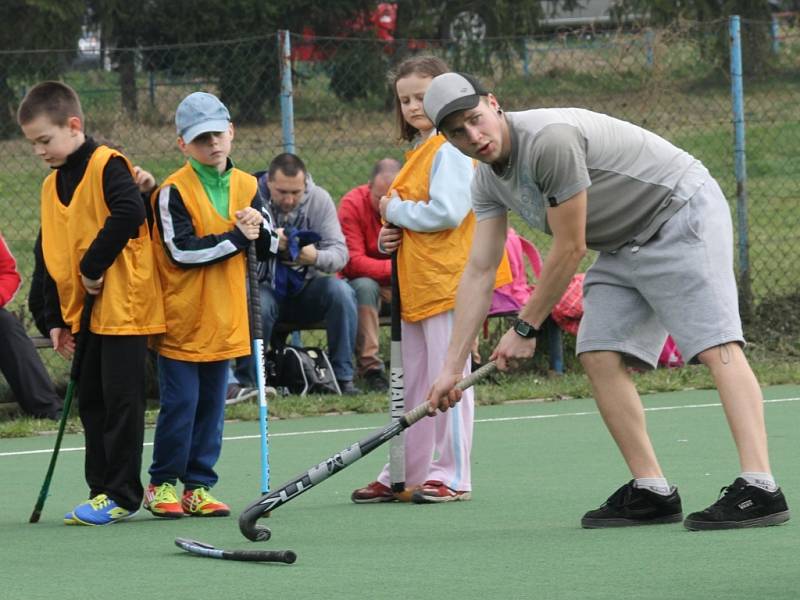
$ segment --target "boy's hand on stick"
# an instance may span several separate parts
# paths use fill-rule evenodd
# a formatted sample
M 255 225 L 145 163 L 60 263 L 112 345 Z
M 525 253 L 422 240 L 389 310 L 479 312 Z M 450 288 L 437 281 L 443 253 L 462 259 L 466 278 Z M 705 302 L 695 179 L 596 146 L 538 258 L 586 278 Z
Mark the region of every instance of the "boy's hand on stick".
M 250 207 L 246 208 L 236 212 L 236 226 L 245 236 L 249 240 L 256 240 L 259 236 L 263 218 L 260 212 Z
M 64 358 L 69 359 L 75 351 L 75 339 L 70 330 L 66 328 L 54 328 L 50 330 L 50 337 L 54 350 L 60 354 Z

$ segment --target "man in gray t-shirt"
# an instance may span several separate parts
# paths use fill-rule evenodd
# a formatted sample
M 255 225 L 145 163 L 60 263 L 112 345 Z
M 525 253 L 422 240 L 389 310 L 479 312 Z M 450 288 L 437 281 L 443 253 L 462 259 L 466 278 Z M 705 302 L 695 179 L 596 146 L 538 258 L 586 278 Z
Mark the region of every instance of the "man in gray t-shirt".
M 669 330 L 687 359 L 706 364 L 714 378 L 739 452 L 741 473 L 716 503 L 685 518 L 684 525 L 693 531 L 772 525 L 787 521 L 791 514 L 770 470 L 760 387 L 745 357 L 732 258 L 733 238 L 729 207 L 717 183 L 699 161 L 662 138 L 635 125 L 583 109 L 563 108 L 504 113 L 495 97 L 468 75 L 448 72 L 433 79 L 424 98 L 425 113 L 456 148 L 479 162 L 472 186 L 473 207 L 478 220 L 471 254 L 458 291 L 454 328 L 444 368 L 428 394 L 431 406 L 445 411 L 459 400 L 460 392 L 454 388 L 470 346 L 489 307 L 496 269 L 503 255 L 509 210 L 554 237 L 538 284 L 513 327 L 502 337 L 491 357 L 504 370 L 509 360 L 533 356 L 538 330 L 566 288 L 588 248 L 599 251 L 598 259 L 585 275 L 583 315 L 576 350 L 591 382 L 597 405 L 634 478 L 615 492 L 600 508 L 585 513 L 581 525 L 591 528 L 678 522 L 683 518 L 679 493 L 664 477 L 647 433 L 641 401 L 626 368 L 628 364 L 653 367 Z

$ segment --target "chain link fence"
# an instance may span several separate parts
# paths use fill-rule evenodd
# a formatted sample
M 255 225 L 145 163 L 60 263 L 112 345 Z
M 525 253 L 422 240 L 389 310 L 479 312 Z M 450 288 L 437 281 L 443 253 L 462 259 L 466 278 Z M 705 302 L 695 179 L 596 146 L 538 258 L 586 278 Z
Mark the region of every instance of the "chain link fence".
M 475 45 L 431 40 L 378 40 L 308 37 L 290 32 L 216 43 L 89 52 L 4 52 L 0 61 L 0 229 L 17 257 L 24 278 L 32 272 L 32 248 L 38 229 L 39 186 L 46 172 L 16 128 L 13 114 L 26 89 L 42 78 L 56 76 L 73 86 L 82 97 L 88 134 L 119 148 L 160 180 L 182 164 L 173 122 L 176 105 L 189 92 L 203 90 L 218 94 L 231 110 L 237 130 L 232 157 L 240 169 L 263 170 L 275 154 L 291 148 L 305 160 L 314 179 L 337 199 L 351 188 L 366 182 L 374 161 L 386 156 L 402 159 L 406 147 L 398 141 L 387 73 L 406 56 L 423 51 L 442 56 L 453 69 L 470 71 L 480 77 L 507 110 L 561 106 L 583 107 L 634 122 L 663 136 L 703 161 L 720 183 L 730 201 L 737 232 L 738 269 L 745 317 L 753 316 L 751 328 L 777 311 L 799 311 L 800 271 L 800 135 L 800 27 L 788 18 L 772 23 L 742 21 L 742 40 L 746 174 L 735 172 L 729 22 L 680 23 L 668 29 L 638 32 L 580 31 L 538 38 L 492 38 Z M 546 252 L 549 241 L 517 220 L 514 226 Z M 24 288 L 10 307 L 28 322 Z

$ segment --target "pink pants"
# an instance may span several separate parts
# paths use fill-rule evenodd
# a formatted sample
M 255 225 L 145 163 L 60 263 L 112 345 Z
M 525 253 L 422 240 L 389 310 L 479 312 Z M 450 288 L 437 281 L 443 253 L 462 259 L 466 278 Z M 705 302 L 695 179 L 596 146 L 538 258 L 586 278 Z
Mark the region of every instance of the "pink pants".
M 463 392 L 462 400 L 453 408 L 444 413 L 437 412 L 436 417 L 426 417 L 405 431 L 406 487 L 418 486 L 429 480 L 437 480 L 457 491 L 471 491 L 470 455 L 472 442 L 474 411 L 474 400 L 473 389 Z M 402 322 L 402 349 L 404 372 L 405 411 L 410 410 L 423 403 L 432 384 L 441 371 L 452 331 L 453 310 L 414 323 Z M 389 467 L 387 462 L 377 480 L 385 485 L 390 486 Z M 469 357 L 463 371 L 465 375 L 469 373 L 471 361 Z

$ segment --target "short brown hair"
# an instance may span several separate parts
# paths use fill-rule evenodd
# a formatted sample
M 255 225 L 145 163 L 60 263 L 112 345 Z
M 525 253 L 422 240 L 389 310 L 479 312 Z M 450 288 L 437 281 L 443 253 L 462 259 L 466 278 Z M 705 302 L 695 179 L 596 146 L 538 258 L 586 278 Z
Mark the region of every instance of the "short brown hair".
M 278 171 L 282 172 L 284 176 L 290 177 L 294 177 L 301 172 L 307 176 L 307 170 L 305 164 L 297 155 L 290 153 L 281 153 L 272 160 L 268 168 L 268 181 L 274 181 L 275 175 Z
M 68 85 L 58 81 L 45 81 L 37 84 L 29 90 L 21 102 L 17 112 L 17 120 L 20 125 L 24 125 L 44 114 L 57 126 L 66 126 L 70 117 L 79 117 L 83 123 L 84 117 L 79 98 L 75 90 Z
M 450 70 L 444 60 L 432 55 L 419 55 L 404 59 L 389 75 L 389 81 L 394 93 L 396 121 L 398 126 L 400 138 L 409 142 L 418 134 L 418 130 L 406 122 L 402 114 L 397 88 L 397 81 L 413 74 L 420 76 L 433 78 Z

